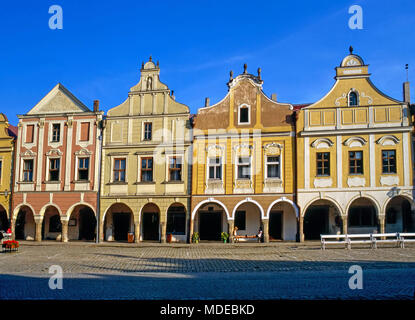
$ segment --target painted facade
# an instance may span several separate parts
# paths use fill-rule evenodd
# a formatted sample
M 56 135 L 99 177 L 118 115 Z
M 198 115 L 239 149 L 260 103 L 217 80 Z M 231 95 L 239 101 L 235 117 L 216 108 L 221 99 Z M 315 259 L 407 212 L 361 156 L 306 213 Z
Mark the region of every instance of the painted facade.
M 69 240 L 93 240 L 95 236 L 96 211 L 99 173 L 97 164 L 97 157 L 100 153 L 97 127 L 102 119 L 103 112 L 98 111 L 98 105 L 95 101 L 93 112 L 67 90 L 62 84 L 58 84 L 35 106 L 27 114 L 19 115 L 18 132 L 16 151 L 15 180 L 13 198 L 13 208 L 12 225 L 16 239 L 35 240 L 39 241 L 43 239 L 68 241 Z
M 300 208 L 300 231 L 301 239 L 319 239 L 321 234 L 387 232 L 415 231 L 414 226 L 415 218 L 414 214 L 412 165 L 412 132 L 413 128 L 409 113 L 408 103 L 391 98 L 377 89 L 371 81 L 368 67 L 358 55 L 352 53 L 353 48 L 336 69 L 335 83 L 331 90 L 320 100 L 298 111 L 297 132 L 298 171 L 297 175 L 298 197 L 298 204 Z
M 201 240 L 220 240 L 222 231 L 233 235 L 234 226 L 238 227 L 237 236 L 256 236 L 261 227 L 265 242 L 271 240 L 295 240 L 297 232 L 297 209 L 294 198 L 295 184 L 295 156 L 294 147 L 295 137 L 293 107 L 289 104 L 276 102 L 275 96 L 268 98 L 262 90 L 262 81 L 259 68 L 257 76 L 248 73 L 245 64 L 243 74 L 233 78 L 232 71 L 228 84 L 228 94 L 217 104 L 199 109 L 194 123 L 193 134 L 192 205 L 191 226 L 191 234 L 198 231 Z M 241 237 L 241 241 L 250 239 Z
M 120 105 L 108 111 L 104 135 L 101 198 L 100 238 L 107 241 L 127 240 L 128 234 L 134 235 L 135 242 L 144 241 L 157 241 L 166 242 L 169 233 L 172 241 L 186 242 L 188 233 L 190 197 L 188 163 L 188 151 L 191 143 L 189 113 L 189 107 L 175 101 L 173 93 L 159 78 L 160 71 L 159 64 L 155 64 L 150 57 L 149 61 L 142 65 L 140 81 L 130 89 L 127 100 Z
M 10 215 L 10 211 L 12 191 L 12 174 L 14 162 L 13 163 L 14 147 L 15 137 L 9 130 L 9 125 L 7 117 L 4 114 L 0 113 L 0 230 L 6 231 L 9 226 Z

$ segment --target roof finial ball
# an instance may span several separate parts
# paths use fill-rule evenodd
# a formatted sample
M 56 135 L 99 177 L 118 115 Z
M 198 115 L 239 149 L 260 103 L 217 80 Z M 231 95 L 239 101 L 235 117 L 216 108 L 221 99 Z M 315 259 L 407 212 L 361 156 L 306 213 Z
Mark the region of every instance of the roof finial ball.
M 244 74 L 248 73 L 247 72 L 247 65 L 245 62 L 244 67 Z
M 152 56 L 150 55 L 149 60 L 151 63 L 152 59 Z
M 349 50 L 350 54 L 353 54 L 353 47 L 351 46 L 350 45 Z
M 257 73 L 258 71 L 258 79 L 262 80 L 261 79 L 261 68 L 258 68 Z

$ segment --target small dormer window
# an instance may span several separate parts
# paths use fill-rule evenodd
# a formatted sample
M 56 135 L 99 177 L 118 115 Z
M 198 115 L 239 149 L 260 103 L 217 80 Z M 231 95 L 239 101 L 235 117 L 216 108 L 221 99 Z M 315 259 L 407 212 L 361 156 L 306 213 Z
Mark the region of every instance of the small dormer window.
M 239 108 L 238 123 L 241 124 L 249 124 L 250 122 L 250 107 L 247 105 L 241 105 Z
M 358 96 L 356 92 L 355 91 L 351 91 L 349 94 L 349 106 L 357 106 L 358 104 Z

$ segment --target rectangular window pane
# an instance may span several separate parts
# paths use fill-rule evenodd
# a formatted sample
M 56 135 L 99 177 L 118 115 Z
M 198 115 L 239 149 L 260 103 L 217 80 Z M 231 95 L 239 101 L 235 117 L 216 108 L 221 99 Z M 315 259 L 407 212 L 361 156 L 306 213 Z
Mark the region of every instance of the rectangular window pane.
M 60 140 L 60 124 L 53 124 L 52 127 L 52 142 L 59 142 Z
M 25 142 L 28 143 L 33 143 L 34 137 L 34 125 L 27 125 L 26 128 L 26 138 Z
M 81 132 L 80 141 L 89 141 L 89 140 L 90 122 L 84 122 L 82 123 L 81 124 Z
M 318 153 L 316 154 L 316 158 L 317 176 L 329 176 L 330 174 L 330 153 L 326 152 L 324 153 Z

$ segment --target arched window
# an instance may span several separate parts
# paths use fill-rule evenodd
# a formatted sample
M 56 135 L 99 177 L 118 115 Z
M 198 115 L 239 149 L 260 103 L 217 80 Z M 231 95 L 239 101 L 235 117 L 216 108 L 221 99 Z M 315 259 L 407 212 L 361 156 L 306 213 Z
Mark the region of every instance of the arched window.
M 358 96 L 356 92 L 352 91 L 349 94 L 349 106 L 357 106 L 358 104 Z

